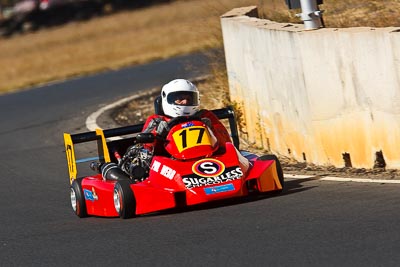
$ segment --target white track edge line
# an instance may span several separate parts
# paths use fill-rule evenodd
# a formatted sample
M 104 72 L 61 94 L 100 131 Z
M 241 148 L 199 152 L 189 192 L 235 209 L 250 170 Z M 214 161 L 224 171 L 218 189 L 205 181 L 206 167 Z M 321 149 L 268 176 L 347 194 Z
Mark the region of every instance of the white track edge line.
M 292 174 L 284 174 L 284 177 L 290 179 L 305 179 L 314 178 L 317 176 L 313 175 L 308 175 Z
M 146 94 L 139 94 L 124 98 L 103 107 L 89 115 L 86 120 L 86 126 L 89 131 L 94 131 L 97 129 L 102 128 L 97 124 L 97 120 L 99 116 L 106 111 L 124 104 L 127 102 L 140 97 L 147 94 L 149 94 L 154 91 L 152 90 L 149 92 L 144 93 Z
M 400 180 L 379 179 L 358 178 L 348 178 L 336 177 L 332 177 L 326 176 L 328 177 L 323 177 L 318 180 L 326 181 L 330 181 L 349 182 L 370 183 L 385 183 L 400 184 Z

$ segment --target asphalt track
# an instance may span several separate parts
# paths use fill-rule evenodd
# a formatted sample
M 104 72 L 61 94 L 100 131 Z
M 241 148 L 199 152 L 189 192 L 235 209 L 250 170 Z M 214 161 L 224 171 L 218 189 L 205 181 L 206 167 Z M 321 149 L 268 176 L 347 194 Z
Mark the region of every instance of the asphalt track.
M 207 60 L 201 55 L 192 55 L 118 71 L 114 71 L 54 84 L 0 97 L 1 126 L 0 131 L 0 166 L 2 182 L 0 188 L 0 266 L 107 266 L 111 265 L 130 266 L 398 266 L 400 261 L 400 225 L 399 196 L 400 184 L 359 183 L 326 181 L 310 179 L 287 179 L 285 192 L 278 196 L 268 195 L 257 198 L 229 201 L 202 206 L 184 211 L 159 213 L 127 220 L 116 218 L 90 218 L 80 219 L 74 215 L 70 206 L 68 177 L 62 135 L 64 131 L 73 133 L 86 131 L 85 123 L 87 116 L 107 104 L 178 77 L 194 78 L 207 73 Z

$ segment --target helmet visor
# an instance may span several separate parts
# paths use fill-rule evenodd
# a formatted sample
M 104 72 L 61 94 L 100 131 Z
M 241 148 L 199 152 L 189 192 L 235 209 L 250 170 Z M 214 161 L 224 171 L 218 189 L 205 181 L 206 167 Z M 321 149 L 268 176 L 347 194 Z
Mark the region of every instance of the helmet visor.
M 198 101 L 199 97 L 198 96 L 198 92 L 184 91 L 178 91 L 174 92 L 171 92 L 167 97 L 167 102 L 170 104 L 174 105 L 191 106 L 197 106 L 199 105 Z

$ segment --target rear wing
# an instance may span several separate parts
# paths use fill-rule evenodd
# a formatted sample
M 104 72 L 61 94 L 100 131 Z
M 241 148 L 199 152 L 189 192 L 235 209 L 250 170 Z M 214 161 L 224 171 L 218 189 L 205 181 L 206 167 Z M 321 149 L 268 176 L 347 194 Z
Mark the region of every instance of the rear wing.
M 128 146 L 134 144 L 135 137 L 133 136 L 129 138 L 122 139 L 121 136 L 140 133 L 144 127 L 144 123 L 139 124 L 115 128 L 103 130 L 101 129 L 96 129 L 96 131 L 92 131 L 74 134 L 64 133 L 65 153 L 66 153 L 70 183 L 77 178 L 78 171 L 77 168 L 77 164 L 97 160 L 101 163 L 111 162 L 113 158 L 113 154 L 110 154 L 110 150 L 112 152 L 121 150 L 125 151 Z M 231 106 L 226 108 L 216 109 L 211 111 L 220 119 L 228 119 L 231 137 L 236 148 L 239 149 L 239 139 L 237 125 L 233 108 Z M 97 143 L 98 157 L 89 157 L 76 159 L 74 145 L 91 141 L 96 141 Z M 118 137 L 120 138 L 116 140 L 112 138 Z

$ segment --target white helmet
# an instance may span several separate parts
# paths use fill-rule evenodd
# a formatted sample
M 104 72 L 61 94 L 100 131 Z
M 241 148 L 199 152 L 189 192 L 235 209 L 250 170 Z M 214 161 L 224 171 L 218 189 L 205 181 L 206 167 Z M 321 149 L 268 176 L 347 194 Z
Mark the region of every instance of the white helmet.
M 194 114 L 199 110 L 200 100 L 199 96 L 199 92 L 196 86 L 189 81 L 184 79 L 176 79 L 171 81 L 163 86 L 161 91 L 162 103 L 162 107 L 165 115 L 172 117 L 185 116 L 190 116 Z

